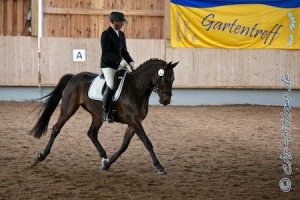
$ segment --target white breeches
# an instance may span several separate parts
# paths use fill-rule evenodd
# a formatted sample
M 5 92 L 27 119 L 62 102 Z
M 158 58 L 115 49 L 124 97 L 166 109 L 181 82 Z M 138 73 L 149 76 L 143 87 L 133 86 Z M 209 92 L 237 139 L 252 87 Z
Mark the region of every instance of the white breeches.
M 116 70 L 111 68 L 102 68 L 102 71 L 104 75 L 106 83 L 109 88 L 113 90 L 114 88 L 114 77 L 118 69 L 119 70 L 123 67 L 119 66 L 120 67 Z

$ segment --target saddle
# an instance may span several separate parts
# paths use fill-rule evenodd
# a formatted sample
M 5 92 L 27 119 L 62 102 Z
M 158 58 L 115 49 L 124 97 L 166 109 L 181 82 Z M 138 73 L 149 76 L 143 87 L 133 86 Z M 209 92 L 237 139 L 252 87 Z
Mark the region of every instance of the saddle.
M 104 74 L 101 74 L 94 79 L 91 84 L 88 91 L 88 97 L 94 100 L 102 101 L 103 99 L 103 92 L 104 92 L 106 87 L 107 87 L 104 77 Z M 120 70 L 118 70 L 114 78 L 115 86 L 116 89 L 114 90 L 113 101 L 117 101 L 121 93 L 125 80 L 128 71 L 124 69 Z

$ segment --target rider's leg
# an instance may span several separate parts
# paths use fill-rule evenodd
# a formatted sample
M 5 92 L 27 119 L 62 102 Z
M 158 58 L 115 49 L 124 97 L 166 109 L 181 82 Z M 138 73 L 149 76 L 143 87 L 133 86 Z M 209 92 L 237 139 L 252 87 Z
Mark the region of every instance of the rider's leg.
M 117 71 L 111 68 L 102 68 L 102 71 L 104 75 L 106 81 L 107 87 L 103 95 L 102 110 L 102 117 L 104 121 L 111 122 L 113 121 L 112 116 L 110 111 L 110 107 L 112 99 L 113 94 L 114 82 L 114 77 Z

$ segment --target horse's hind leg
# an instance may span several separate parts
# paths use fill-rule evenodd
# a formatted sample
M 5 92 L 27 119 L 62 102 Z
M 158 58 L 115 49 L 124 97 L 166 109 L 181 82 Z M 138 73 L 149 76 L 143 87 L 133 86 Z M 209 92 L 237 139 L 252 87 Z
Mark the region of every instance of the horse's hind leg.
M 103 159 L 107 159 L 107 155 L 105 151 L 101 145 L 98 139 L 98 132 L 100 128 L 103 123 L 103 122 L 99 117 L 93 116 L 93 120 L 89 130 L 88 133 L 88 135 L 91 140 L 95 146 L 99 153 L 101 158 Z
M 121 154 L 125 152 L 128 147 L 129 144 L 131 140 L 135 133 L 135 130 L 131 127 L 128 126 L 125 133 L 122 145 L 121 147 L 109 160 L 107 159 L 102 160 L 101 167 L 102 170 L 108 170 L 111 164 L 115 162 L 119 157 Z
M 37 161 L 42 161 L 50 154 L 51 148 L 53 144 L 55 139 L 58 135 L 59 134 L 61 129 L 63 126 L 77 110 L 79 107 L 79 105 L 74 102 L 72 105 L 69 105 L 71 99 L 68 99 L 68 102 L 62 102 L 61 108 L 61 112 L 57 122 L 56 123 L 53 127 L 50 139 L 46 147 L 43 152 L 44 153 L 38 153 L 37 156 Z

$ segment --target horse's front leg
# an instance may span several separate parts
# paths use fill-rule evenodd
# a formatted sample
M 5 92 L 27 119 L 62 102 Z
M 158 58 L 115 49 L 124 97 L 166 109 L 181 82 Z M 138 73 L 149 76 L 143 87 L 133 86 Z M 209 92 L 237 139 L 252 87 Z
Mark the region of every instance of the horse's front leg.
M 102 163 L 103 161 L 103 159 L 107 159 L 107 155 L 105 151 L 100 143 L 98 139 L 98 132 L 103 122 L 98 118 L 93 118 L 93 119 L 92 123 L 88 132 L 88 135 L 91 140 L 96 148 L 99 154 L 102 159 Z
M 141 124 L 140 123 L 136 123 L 134 127 L 138 136 L 144 144 L 146 148 L 149 152 L 151 156 L 154 166 L 157 168 L 158 174 L 162 175 L 167 173 L 163 166 L 161 165 L 154 152 L 152 143 L 151 142 L 147 136 Z
M 101 165 L 101 169 L 104 170 L 108 170 L 112 163 L 113 163 L 119 158 L 121 154 L 125 152 L 128 147 L 131 140 L 135 133 L 135 131 L 132 127 L 128 126 L 125 133 L 122 145 L 118 151 L 109 159 L 102 159 Z

